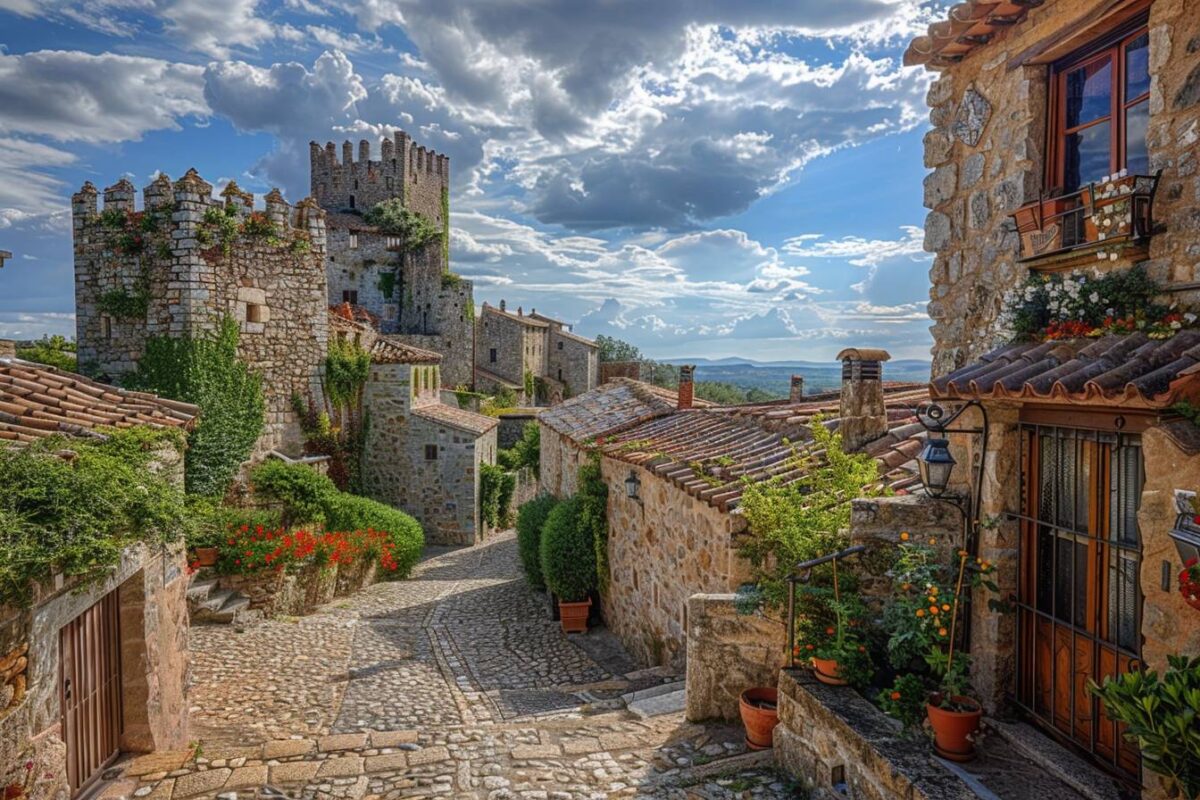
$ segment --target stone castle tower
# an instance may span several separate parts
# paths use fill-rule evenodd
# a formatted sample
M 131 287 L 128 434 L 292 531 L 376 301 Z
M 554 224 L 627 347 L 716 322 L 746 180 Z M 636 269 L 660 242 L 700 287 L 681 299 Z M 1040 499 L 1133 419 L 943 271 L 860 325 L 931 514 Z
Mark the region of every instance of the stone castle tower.
M 328 237 L 327 279 L 329 304 L 348 303 L 366 312 L 380 332 L 443 355 L 442 376 L 447 387 L 473 384 L 474 309 L 472 284 L 451 273 L 449 261 L 449 158 L 414 143 L 406 132 L 396 131 L 391 139 L 382 140 L 377 159 L 372 160 L 371 143 L 361 139 L 356 149 L 349 140 L 342 144 L 340 161 L 335 143 L 310 143 L 311 192 L 317 203 L 327 211 Z M 379 202 L 400 198 L 405 208 L 421 215 L 441 231 L 441 236 L 418 251 L 411 251 L 400 238 L 367 224 L 363 215 Z
M 265 211 L 253 211 L 254 198 L 231 182 L 216 200 L 211 186 L 192 170 L 173 184 L 164 174 L 144 188 L 142 209 L 136 208 L 136 187 L 124 178 L 104 191 L 102 208 L 95 188 L 89 181 L 72 198 L 78 354 L 82 369 L 116 379 L 135 370 L 151 336 L 197 336 L 215 330 L 226 317 L 240 325 L 240 356 L 262 375 L 268 422 L 259 450 L 299 445 L 299 429 L 290 404 L 293 393 L 317 393 L 329 336 L 325 268 L 327 238 L 324 212 L 311 197 L 292 207 L 276 189 L 265 196 Z

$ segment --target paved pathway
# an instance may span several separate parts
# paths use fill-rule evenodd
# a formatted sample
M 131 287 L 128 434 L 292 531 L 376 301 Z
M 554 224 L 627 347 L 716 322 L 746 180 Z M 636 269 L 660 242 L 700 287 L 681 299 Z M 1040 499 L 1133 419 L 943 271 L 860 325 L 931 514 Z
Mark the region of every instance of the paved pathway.
M 625 709 L 619 695 L 675 679 L 657 670 L 638 670 L 605 630 L 567 638 L 550 618 L 544 597 L 527 589 L 519 571 L 514 536 L 510 532 L 471 549 L 431 548 L 409 581 L 378 584 L 304 618 L 263 621 L 240 630 L 227 626 L 194 627 L 192 737 L 203 745 L 199 756 L 164 752 L 131 760 L 103 797 L 191 798 L 365 798 L 369 800 L 435 797 L 500 799 L 797 797 L 771 769 L 769 755 L 746 753 L 738 726 L 693 726 L 676 713 L 642 721 Z

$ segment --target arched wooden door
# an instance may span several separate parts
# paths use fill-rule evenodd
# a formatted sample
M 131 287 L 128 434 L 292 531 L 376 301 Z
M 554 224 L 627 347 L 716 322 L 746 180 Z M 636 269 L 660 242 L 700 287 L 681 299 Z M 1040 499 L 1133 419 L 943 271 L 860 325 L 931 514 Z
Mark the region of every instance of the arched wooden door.
M 63 736 L 67 749 L 67 775 L 72 792 L 77 794 L 97 779 L 103 770 L 119 752 L 119 738 L 122 728 L 120 665 L 120 634 L 118 592 L 114 590 L 60 630 L 60 694 Z
M 1140 544 L 1137 515 L 1144 478 L 1140 437 L 1053 426 L 1027 425 L 1023 427 L 1021 531 L 1016 701 L 1042 726 L 1126 778 L 1136 780 L 1140 770 L 1138 750 L 1121 736 L 1120 725 L 1106 717 L 1100 703 L 1087 689 L 1089 681 L 1139 668 L 1141 639 Z

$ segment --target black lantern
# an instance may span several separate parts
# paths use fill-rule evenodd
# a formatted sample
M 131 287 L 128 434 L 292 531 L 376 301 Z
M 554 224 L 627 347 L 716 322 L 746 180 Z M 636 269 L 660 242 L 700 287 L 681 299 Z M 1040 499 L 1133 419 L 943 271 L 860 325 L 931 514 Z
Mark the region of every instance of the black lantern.
M 942 438 L 929 438 L 917 458 L 920 476 L 922 483 L 929 494 L 934 497 L 941 497 L 945 492 L 949 484 L 951 474 L 956 463 L 949 449 L 949 440 Z
M 639 491 L 641 482 L 636 473 L 637 472 L 631 471 L 628 478 L 624 481 L 628 499 L 640 502 Z

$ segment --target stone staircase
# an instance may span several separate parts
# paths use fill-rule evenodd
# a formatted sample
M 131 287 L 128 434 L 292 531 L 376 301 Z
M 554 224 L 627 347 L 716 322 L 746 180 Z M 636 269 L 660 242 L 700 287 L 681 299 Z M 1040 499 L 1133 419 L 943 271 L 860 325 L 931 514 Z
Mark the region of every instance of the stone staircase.
M 200 571 L 192 575 L 187 592 L 187 598 L 191 621 L 224 624 L 247 621 L 252 614 L 250 607 L 250 599 L 240 592 L 221 588 L 217 578 Z

